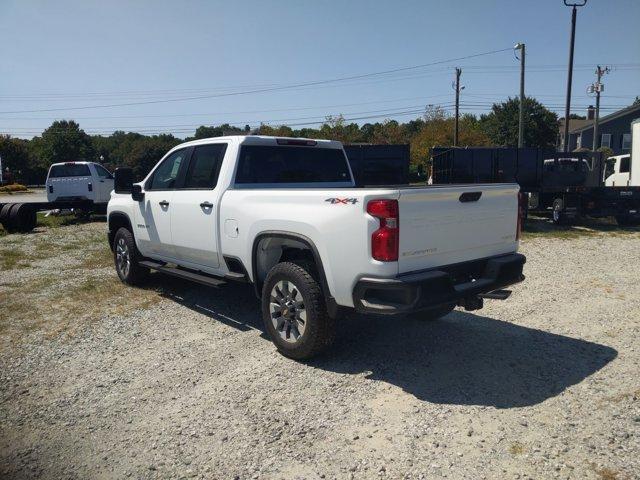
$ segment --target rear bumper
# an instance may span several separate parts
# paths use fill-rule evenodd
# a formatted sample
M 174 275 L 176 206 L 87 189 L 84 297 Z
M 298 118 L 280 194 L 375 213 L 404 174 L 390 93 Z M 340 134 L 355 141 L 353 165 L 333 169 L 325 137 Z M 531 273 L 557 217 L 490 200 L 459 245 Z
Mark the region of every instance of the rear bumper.
M 524 255 L 515 253 L 457 264 L 430 270 L 403 275 L 393 278 L 363 278 L 358 281 L 353 292 L 354 305 L 356 310 L 363 313 L 392 314 L 404 313 L 458 302 L 520 282 L 524 280 L 522 272 L 526 259 Z

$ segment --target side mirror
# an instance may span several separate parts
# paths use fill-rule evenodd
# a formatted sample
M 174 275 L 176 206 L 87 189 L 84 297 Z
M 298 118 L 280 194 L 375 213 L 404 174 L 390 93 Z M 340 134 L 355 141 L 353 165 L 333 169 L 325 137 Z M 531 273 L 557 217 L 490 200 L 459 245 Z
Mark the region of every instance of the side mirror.
M 131 195 L 133 200 L 139 202 L 144 200 L 144 193 L 142 190 L 142 186 L 138 184 L 134 184 L 133 186 L 132 184 Z
M 114 181 L 114 188 L 115 192 L 119 194 L 123 194 L 132 193 L 133 181 L 133 172 L 131 168 L 125 168 L 118 168 L 115 170 Z

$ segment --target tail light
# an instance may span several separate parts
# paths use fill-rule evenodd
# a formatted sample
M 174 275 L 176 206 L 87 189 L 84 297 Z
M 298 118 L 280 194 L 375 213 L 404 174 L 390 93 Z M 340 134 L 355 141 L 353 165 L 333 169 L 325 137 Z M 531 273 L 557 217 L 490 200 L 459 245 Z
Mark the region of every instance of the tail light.
M 53 185 L 49 185 L 49 193 L 53 193 L 54 192 L 54 188 Z
M 93 191 L 93 188 L 92 183 L 88 183 L 88 191 L 91 192 Z
M 380 261 L 397 261 L 399 248 L 399 209 L 397 200 L 388 199 L 370 200 L 367 205 L 367 213 L 371 215 L 379 220 L 379 228 L 372 234 L 371 241 L 371 252 L 373 259 Z
M 520 239 L 524 221 L 526 210 L 528 207 L 528 195 L 522 192 L 518 192 L 518 203 L 517 222 L 516 237 L 516 241 Z

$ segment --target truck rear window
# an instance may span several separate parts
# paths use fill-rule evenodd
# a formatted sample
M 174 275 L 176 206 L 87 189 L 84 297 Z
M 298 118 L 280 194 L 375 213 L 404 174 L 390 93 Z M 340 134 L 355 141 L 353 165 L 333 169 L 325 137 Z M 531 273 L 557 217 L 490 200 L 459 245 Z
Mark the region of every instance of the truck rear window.
M 49 175 L 50 178 L 65 177 L 74 177 L 91 176 L 89 168 L 87 164 L 65 164 L 61 165 L 56 165 L 52 166 Z
M 314 183 L 351 183 L 351 179 L 346 158 L 342 150 L 310 147 L 248 145 L 241 148 L 235 182 L 239 184 L 285 184 Z

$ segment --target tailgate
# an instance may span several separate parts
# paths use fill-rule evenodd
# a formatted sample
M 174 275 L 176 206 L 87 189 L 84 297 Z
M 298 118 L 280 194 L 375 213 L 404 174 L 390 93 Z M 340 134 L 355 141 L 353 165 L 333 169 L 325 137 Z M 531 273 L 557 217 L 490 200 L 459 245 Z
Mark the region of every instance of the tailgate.
M 458 263 L 517 251 L 516 231 L 519 187 L 515 184 L 475 184 L 460 186 L 435 186 L 399 190 L 400 223 L 399 273 L 404 273 Z
M 49 178 L 49 184 L 53 186 L 54 193 L 56 197 L 85 197 L 89 195 L 88 185 L 91 181 L 91 177 L 69 177 Z

